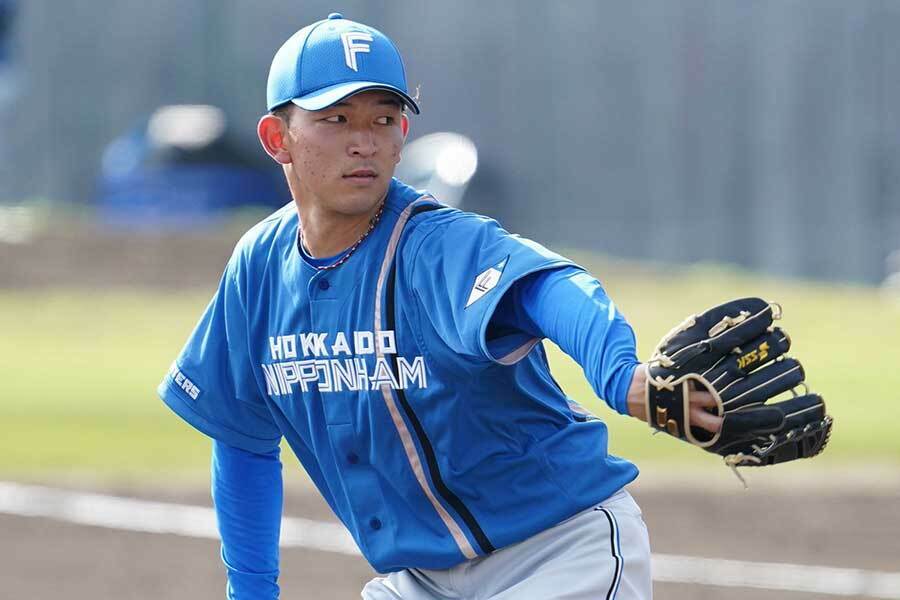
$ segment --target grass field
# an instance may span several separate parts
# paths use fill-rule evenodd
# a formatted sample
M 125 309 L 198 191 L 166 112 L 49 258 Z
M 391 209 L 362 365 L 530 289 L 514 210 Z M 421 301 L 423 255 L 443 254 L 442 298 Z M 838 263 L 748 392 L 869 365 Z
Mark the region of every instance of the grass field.
M 185 340 L 208 299 L 209 291 L 52 290 L 0 292 L 0 416 L 4 431 L 0 439 L 0 476 L 33 477 L 63 473 L 83 473 L 119 480 L 196 474 L 207 469 L 208 442 L 175 417 L 156 397 L 155 387 Z M 900 421 L 900 373 L 896 338 L 900 332 L 900 305 L 871 289 L 784 281 L 706 267 L 671 273 L 581 257 L 602 279 L 617 305 L 637 328 L 639 355 L 646 358 L 660 336 L 689 313 L 741 294 L 755 294 L 781 302 L 785 308 L 784 326 L 794 341 L 792 353 L 803 360 L 811 387 L 823 394 L 836 423 L 830 449 L 816 462 L 844 464 L 865 459 L 900 465 L 900 440 L 894 425 Z M 568 393 L 606 418 L 612 431 L 613 451 L 646 464 L 682 461 L 692 464 L 716 459 L 663 436 L 651 436 L 646 425 L 615 415 L 593 396 L 577 365 L 556 350 L 552 352 L 554 372 Z

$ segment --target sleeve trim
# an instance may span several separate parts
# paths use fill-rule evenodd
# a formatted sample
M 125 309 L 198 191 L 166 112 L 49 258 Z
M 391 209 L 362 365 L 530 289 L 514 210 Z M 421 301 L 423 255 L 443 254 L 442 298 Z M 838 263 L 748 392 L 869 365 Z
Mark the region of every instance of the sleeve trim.
M 187 399 L 171 382 L 167 376 L 157 389 L 159 396 L 169 408 L 189 424 L 207 436 L 238 448 L 255 453 L 265 453 L 270 452 L 280 444 L 280 437 L 275 439 L 259 439 L 233 431 L 212 422 L 196 411 L 191 405 L 193 401 Z
M 536 266 L 504 282 L 495 289 L 496 292 L 490 300 L 489 308 L 485 312 L 479 327 L 479 342 L 483 355 L 493 362 L 503 365 L 511 365 L 522 360 L 541 340 L 535 339 L 530 340 L 512 352 L 499 359 L 493 356 L 488 347 L 486 337 L 488 325 L 500 301 L 515 282 L 536 272 L 568 266 L 573 266 L 573 262 L 562 259 L 556 259 Z M 508 359 L 512 362 L 503 362 Z
M 532 338 L 511 352 L 500 358 L 496 358 L 490 357 L 496 362 L 502 365 L 507 366 L 513 365 L 523 359 L 541 340 L 541 338 Z

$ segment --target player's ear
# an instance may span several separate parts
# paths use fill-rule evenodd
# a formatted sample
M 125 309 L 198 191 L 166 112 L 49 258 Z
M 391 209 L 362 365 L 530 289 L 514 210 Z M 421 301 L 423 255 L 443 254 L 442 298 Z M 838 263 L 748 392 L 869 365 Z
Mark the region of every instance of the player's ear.
M 402 148 L 405 143 L 408 136 L 410 126 L 410 122 L 407 114 L 405 112 L 401 114 L 400 123 L 402 135 L 402 141 L 400 147 L 396 155 L 395 160 L 395 165 L 400 163 L 402 159 Z
M 408 135 L 410 126 L 410 122 L 407 114 L 405 112 L 401 114 L 401 123 L 400 123 L 403 136 L 403 141 L 405 142 Z
M 257 129 L 258 136 L 261 144 L 268 155 L 280 164 L 289 164 L 293 161 L 290 153 L 285 145 L 285 138 L 287 131 L 287 124 L 281 117 L 271 114 L 266 114 L 260 118 Z

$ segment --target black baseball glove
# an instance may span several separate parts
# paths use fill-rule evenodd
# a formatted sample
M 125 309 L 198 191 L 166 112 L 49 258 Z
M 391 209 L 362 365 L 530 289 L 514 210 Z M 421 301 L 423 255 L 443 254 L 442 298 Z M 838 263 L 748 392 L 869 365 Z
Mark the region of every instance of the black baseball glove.
M 724 457 L 729 466 L 764 466 L 817 455 L 827 445 L 833 421 L 826 413 L 823 398 L 805 388 L 803 368 L 797 360 L 786 356 L 791 343 L 788 335 L 772 323 L 781 317 L 781 306 L 757 298 L 744 298 L 731 301 L 688 318 L 663 338 L 648 363 L 647 416 L 650 426 Z M 688 388 L 707 390 L 717 402 L 716 414 L 723 418 L 721 430 L 714 434 L 690 425 Z M 791 390 L 793 397 L 767 403 L 770 398 Z M 794 391 L 799 385 L 805 389 L 802 395 Z

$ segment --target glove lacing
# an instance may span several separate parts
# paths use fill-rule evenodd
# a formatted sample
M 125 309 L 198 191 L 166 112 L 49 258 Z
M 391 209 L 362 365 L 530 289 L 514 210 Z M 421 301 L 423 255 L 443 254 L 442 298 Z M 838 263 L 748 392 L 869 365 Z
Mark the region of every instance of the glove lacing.
M 724 458 L 725 465 L 729 467 L 742 484 L 745 490 L 749 489 L 747 482 L 737 469 L 737 467 L 742 465 L 745 461 L 750 461 L 759 464 L 763 461 L 759 457 L 738 452 L 738 453 L 727 455 Z M 753 446 L 755 451 L 759 451 L 758 446 Z

